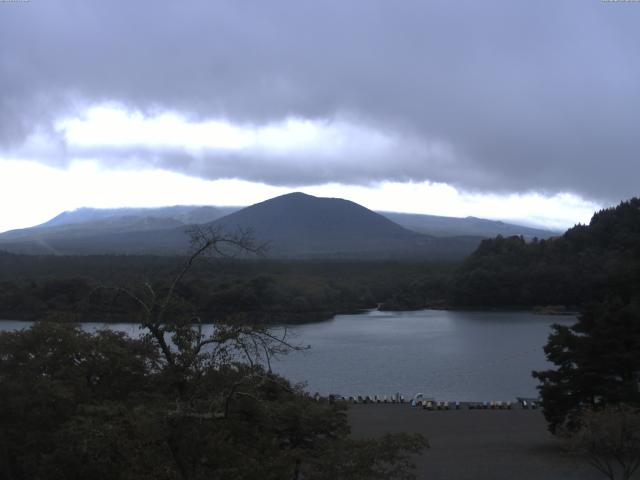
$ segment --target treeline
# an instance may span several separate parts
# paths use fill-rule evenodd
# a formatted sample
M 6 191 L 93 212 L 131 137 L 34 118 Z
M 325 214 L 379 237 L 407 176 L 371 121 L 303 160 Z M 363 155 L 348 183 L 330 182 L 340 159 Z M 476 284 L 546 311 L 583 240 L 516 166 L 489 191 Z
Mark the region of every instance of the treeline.
M 461 306 L 516 307 L 529 307 L 539 305 L 563 305 L 571 307 L 578 307 L 592 301 L 599 301 L 612 294 L 627 300 L 640 289 L 640 199 L 634 198 L 615 207 L 596 212 L 588 225 L 578 225 L 568 230 L 562 237 L 526 242 L 520 237 L 498 238 L 483 241 L 479 247 L 456 272 L 449 287 L 449 296 L 453 304 Z
M 402 292 L 415 289 L 415 285 L 424 284 L 426 278 L 438 278 L 448 275 L 452 266 L 421 263 L 414 264 L 399 262 L 337 262 L 201 259 L 178 288 L 183 307 L 205 321 L 234 320 L 245 322 L 294 323 L 327 319 L 338 313 L 352 312 L 375 307 L 380 303 L 392 304 L 402 297 Z M 148 256 L 75 256 L 63 257 L 2 254 L 0 258 L 0 318 L 33 320 L 45 318 L 106 321 L 134 321 L 135 303 L 126 292 L 137 292 L 141 295 L 148 295 L 152 289 L 159 293 L 165 290 L 186 259 Z
M 508 308 L 527 309 L 539 307 L 552 311 L 577 311 L 585 304 L 615 295 L 626 302 L 640 289 L 640 199 L 634 198 L 615 207 L 596 212 L 588 225 L 578 225 L 568 230 L 563 236 L 544 240 L 535 239 L 528 241 L 519 236 L 505 237 L 500 236 L 482 241 L 477 250 L 459 265 L 447 270 L 431 271 L 399 286 L 387 300 L 386 309 L 402 309 L 432 307 L 455 308 Z

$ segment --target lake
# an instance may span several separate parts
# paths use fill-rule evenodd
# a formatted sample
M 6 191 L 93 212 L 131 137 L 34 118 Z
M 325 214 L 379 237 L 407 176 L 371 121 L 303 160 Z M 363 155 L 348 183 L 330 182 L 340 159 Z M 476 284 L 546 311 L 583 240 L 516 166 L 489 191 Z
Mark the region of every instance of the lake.
M 330 321 L 287 327 L 295 344 L 312 346 L 308 350 L 292 353 L 273 362 L 273 369 L 296 383 L 306 381 L 310 393 L 353 395 L 390 395 L 398 392 L 409 398 L 419 392 L 444 400 L 476 401 L 513 400 L 516 396 L 537 397 L 536 382 L 530 371 L 549 367 L 542 350 L 553 323 L 569 325 L 576 321 L 573 317 L 539 315 L 522 312 L 483 312 L 424 310 L 407 312 L 387 312 L 373 311 L 351 315 L 338 315 Z M 108 327 L 136 335 L 139 331 L 136 324 L 115 324 Z M 0 321 L 0 330 L 11 330 L 28 326 L 25 322 Z M 82 324 L 87 331 L 102 328 L 102 324 Z

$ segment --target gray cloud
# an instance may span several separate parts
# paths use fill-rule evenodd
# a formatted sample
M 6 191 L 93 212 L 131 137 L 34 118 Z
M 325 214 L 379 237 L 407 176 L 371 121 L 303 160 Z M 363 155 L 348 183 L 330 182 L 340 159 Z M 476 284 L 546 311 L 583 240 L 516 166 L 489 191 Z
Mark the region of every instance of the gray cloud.
M 265 151 L 241 151 L 235 152 L 208 150 L 197 153 L 178 148 L 94 148 L 72 149 L 71 154 L 74 158 L 103 159 L 103 163 L 113 166 L 126 166 L 136 168 L 159 168 L 208 179 L 237 178 L 279 186 L 291 187 L 329 183 L 362 184 L 386 181 L 398 182 L 423 181 L 448 182 L 452 175 L 469 183 L 474 183 L 470 177 L 476 173 L 463 168 L 455 158 L 431 152 L 428 148 L 410 144 L 397 144 L 390 150 L 376 154 L 354 153 L 346 157 L 321 155 L 312 150 L 304 154 L 290 154 Z
M 27 3 L 0 3 L 0 141 L 6 149 L 17 148 L 34 129 L 53 135 L 54 120 L 97 102 L 115 101 L 147 113 L 172 109 L 196 119 L 217 118 L 260 124 L 292 116 L 328 120 L 345 114 L 400 140 L 388 158 L 352 157 L 327 169 L 326 159 L 309 154 L 297 159 L 247 153 L 233 157 L 212 153 L 198 157 L 183 151 L 115 151 L 109 148 L 92 153 L 113 162 L 136 161 L 205 177 L 230 176 L 290 185 L 338 181 L 364 183 L 382 178 L 443 181 L 471 191 L 571 191 L 592 199 L 613 200 L 638 194 L 640 138 L 640 59 L 637 48 L 640 41 L 640 4 L 576 0 L 538 1 L 518 0 L 402 1 L 365 0 L 312 2 L 296 0 L 208 2 L 33 0 Z M 457 157 L 444 162 L 425 152 L 421 145 L 434 139 L 450 144 Z M 41 161 L 60 161 L 60 155 L 71 155 L 61 147 L 49 157 L 43 152 Z

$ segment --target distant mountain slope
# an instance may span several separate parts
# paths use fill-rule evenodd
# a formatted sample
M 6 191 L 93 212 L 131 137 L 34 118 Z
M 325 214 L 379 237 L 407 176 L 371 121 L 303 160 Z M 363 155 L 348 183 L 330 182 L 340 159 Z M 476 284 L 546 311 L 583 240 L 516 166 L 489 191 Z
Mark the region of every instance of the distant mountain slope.
M 331 198 L 318 198 L 298 192 L 271 199 L 240 210 L 205 225 L 233 232 L 239 229 L 250 229 L 259 242 L 269 242 L 269 255 L 275 257 L 300 258 L 375 258 L 383 259 L 412 258 L 449 260 L 462 258 L 476 248 L 482 238 L 469 236 L 441 239 L 417 233 L 400 226 L 383 216 L 347 200 Z M 24 253 L 86 254 L 95 253 L 142 253 L 173 254 L 184 253 L 188 247 L 188 238 L 185 233 L 186 225 L 166 224 L 167 218 L 150 220 L 146 217 L 108 215 L 104 213 L 87 210 L 57 217 L 43 226 L 0 235 L 0 249 Z M 153 228 L 154 224 L 162 228 Z
M 45 223 L 34 227 L 6 232 L 0 235 L 0 249 L 21 253 L 36 254 L 134 253 L 145 253 L 145 232 L 160 232 L 161 237 L 172 237 L 172 229 L 181 229 L 179 234 L 173 233 L 173 244 L 183 246 L 184 229 L 191 224 L 209 222 L 224 215 L 233 209 L 204 206 L 174 206 L 158 208 L 131 208 L 105 209 L 83 208 L 72 211 L 64 212 Z M 170 241 L 166 243 L 155 240 L 164 246 L 162 253 L 169 253 L 175 250 Z
M 500 235 L 505 236 L 522 235 L 525 239 L 540 238 L 548 238 L 562 234 L 562 232 L 528 227 L 497 221 L 473 217 L 462 218 L 431 215 L 401 213 L 380 211 L 379 213 L 405 228 L 424 234 L 442 237 L 461 235 L 470 235 L 490 238 Z
M 55 239 L 80 239 L 115 233 L 154 231 L 170 229 L 193 224 L 204 224 L 212 221 L 236 210 L 238 207 L 182 206 L 155 208 L 129 208 L 107 209 L 82 208 L 72 211 L 67 211 L 42 224 L 29 228 L 14 230 L 0 234 L 0 245 L 9 242 L 28 242 L 34 244 L 46 244 Z
M 101 221 L 112 222 L 118 219 L 136 217 L 166 219 L 171 219 L 183 224 L 208 223 L 229 213 L 224 208 L 209 206 L 172 206 L 170 207 L 148 208 L 126 208 L 106 209 L 84 208 L 64 212 L 43 224 L 37 226 L 37 228 L 62 226 L 63 225 L 86 224 L 90 223 L 95 226 Z
M 9 240 L 44 240 L 58 238 L 79 238 L 93 236 L 98 234 L 169 229 L 178 227 L 185 224 L 174 219 L 168 218 L 125 216 L 123 217 L 111 217 L 79 223 L 62 224 L 43 227 L 39 226 L 30 228 L 10 231 L 0 235 L 0 241 Z

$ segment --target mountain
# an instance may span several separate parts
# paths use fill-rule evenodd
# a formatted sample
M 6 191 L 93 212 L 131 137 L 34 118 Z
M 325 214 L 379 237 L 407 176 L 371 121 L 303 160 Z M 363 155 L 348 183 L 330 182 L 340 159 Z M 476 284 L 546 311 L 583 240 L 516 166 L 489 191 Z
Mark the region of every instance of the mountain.
M 228 231 L 249 227 L 257 238 L 273 243 L 276 248 L 288 250 L 303 250 L 334 251 L 338 246 L 350 248 L 354 244 L 361 246 L 363 241 L 370 241 L 374 243 L 382 241 L 415 240 L 420 236 L 403 228 L 388 219 L 357 204 L 346 200 L 335 198 L 319 198 L 301 193 L 291 193 L 253 205 L 215 221 L 212 225 L 221 227 Z
M 351 201 L 337 198 L 320 198 L 300 193 L 291 193 L 256 204 L 226 216 L 212 223 L 211 225 L 231 232 L 240 229 L 250 229 L 257 239 L 268 242 L 270 254 L 278 256 L 297 257 L 366 258 L 370 257 L 389 258 L 407 257 L 458 258 L 472 250 L 479 240 L 466 238 L 452 239 L 446 244 L 438 239 L 411 231 L 402 227 L 385 217 Z
M 535 238 L 544 239 L 563 234 L 562 232 L 528 227 L 497 221 L 478 218 L 471 216 L 464 218 L 430 215 L 389 212 L 378 212 L 396 223 L 406 228 L 421 233 L 441 237 L 468 235 L 492 238 L 500 235 L 505 236 L 523 236 L 526 240 Z
M 463 258 L 477 247 L 481 237 L 464 236 L 442 239 L 408 230 L 385 217 L 353 202 L 341 199 L 315 197 L 300 193 L 293 193 L 271 199 L 245 208 L 204 224 L 206 227 L 219 228 L 231 233 L 241 229 L 251 229 L 257 241 L 269 243 L 269 255 L 273 257 L 300 258 L 374 258 L 379 259 L 414 258 L 450 260 Z M 143 211 L 155 216 L 140 216 L 140 209 L 119 210 L 99 211 L 88 209 L 65 213 L 38 227 L 0 234 L 0 249 L 26 253 L 84 254 L 98 253 L 157 254 L 180 254 L 188 250 L 188 237 L 185 233 L 187 225 L 176 218 L 175 213 L 179 207 L 171 207 L 174 217 L 154 214 L 155 210 Z M 194 214 L 178 210 L 189 219 L 195 220 Z

